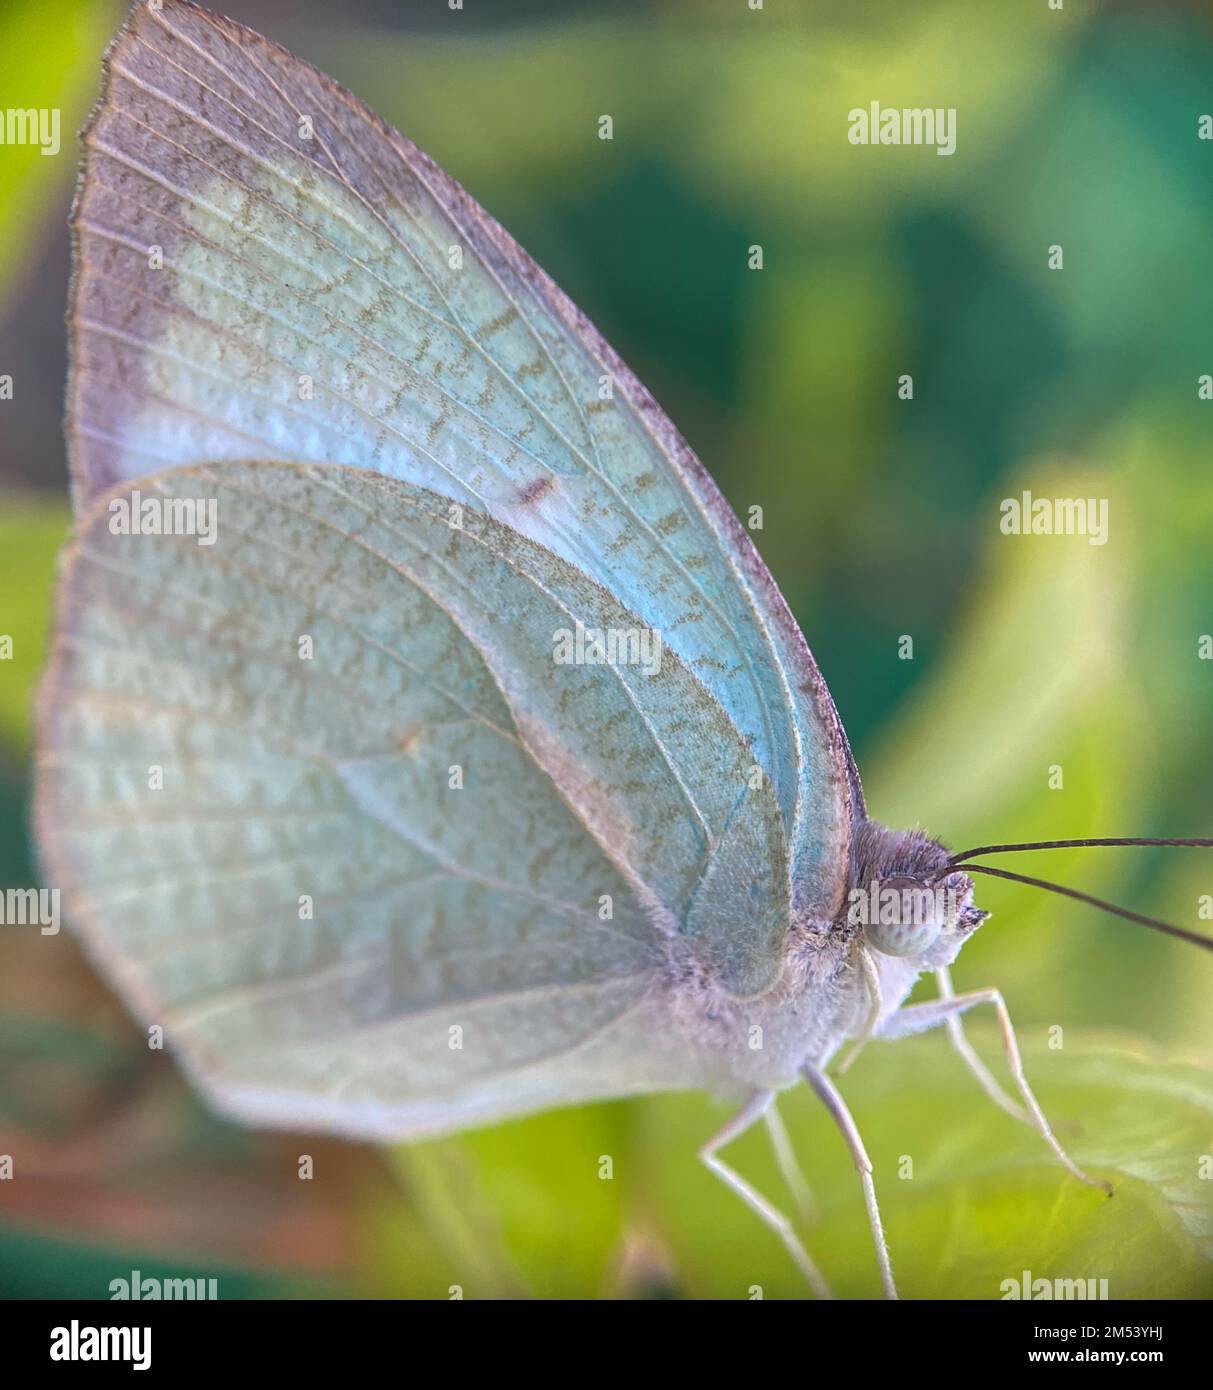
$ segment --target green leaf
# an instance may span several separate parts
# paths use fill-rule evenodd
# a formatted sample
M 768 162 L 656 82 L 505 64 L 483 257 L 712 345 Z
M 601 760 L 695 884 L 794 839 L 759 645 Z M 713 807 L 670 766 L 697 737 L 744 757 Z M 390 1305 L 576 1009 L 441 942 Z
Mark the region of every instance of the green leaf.
M 419 1276 L 411 1251 L 401 1248 L 390 1277 L 393 1288 L 408 1284 L 426 1297 L 445 1297 L 450 1283 L 460 1284 L 466 1297 L 596 1297 L 609 1290 L 615 1250 L 625 1226 L 624 1209 L 628 1198 L 640 1190 L 646 1169 L 635 1151 L 629 1127 L 631 1106 L 616 1104 L 572 1108 L 455 1138 L 398 1149 L 394 1156 L 415 1213 L 448 1256 L 432 1276 Z
M 0 494 L 0 739 L 13 750 L 25 751 L 30 745 L 33 694 L 42 669 L 53 596 L 56 555 L 70 528 L 70 513 L 65 499 L 29 494 Z M 9 645 L 2 639 L 11 638 L 11 657 L 2 658 Z
M 0 10 L 0 53 L 7 55 L 36 55 L 37 60 L 15 64 L 5 84 L 6 104 L 13 109 L 57 112 L 59 121 L 59 148 L 52 154 L 44 154 L 40 143 L 4 145 L 0 152 L 0 242 L 33 255 L 41 243 L 32 230 L 44 216 L 50 200 L 69 186 L 77 164 L 76 131 L 81 126 L 98 84 L 98 57 L 116 28 L 122 7 L 106 3 L 67 6 L 47 5 L 38 0 L 12 0 Z M 0 262 L 0 296 L 21 261 L 18 256 L 6 255 Z
M 998 1300 L 1024 1279 L 1106 1279 L 1110 1298 L 1194 1298 L 1213 1294 L 1213 1081 L 1198 1065 L 1126 1037 L 1053 1035 L 1039 1029 L 1021 1041 L 1029 1078 L 1062 1143 L 1081 1166 L 1115 1185 L 1112 1199 L 1068 1175 L 1035 1132 L 990 1104 L 942 1033 L 871 1046 L 846 1078 L 848 1101 L 874 1164 L 881 1207 L 902 1297 Z M 777 1238 L 697 1160 L 697 1150 L 730 1112 L 704 1097 L 681 1095 L 560 1112 L 397 1153 L 407 1174 L 423 1161 L 430 1174 L 412 1195 L 431 1226 L 425 1247 L 396 1244 L 394 1285 L 437 1297 L 458 1282 L 469 1297 L 513 1294 L 574 1297 L 651 1292 L 655 1283 L 681 1296 L 730 1299 L 804 1297 L 808 1292 Z M 806 1244 L 839 1296 L 872 1299 L 881 1293 L 859 1182 L 840 1135 L 806 1088 L 794 1088 L 779 1101 L 817 1207 L 817 1219 L 801 1228 Z M 726 1159 L 779 1205 L 791 1211 L 761 1124 L 723 1152 Z M 978 1026 L 968 1031 L 997 1075 L 1007 1080 L 996 1031 Z M 614 1177 L 600 1177 L 602 1154 L 614 1156 Z M 648 1260 L 629 1268 L 629 1252 L 640 1248 Z

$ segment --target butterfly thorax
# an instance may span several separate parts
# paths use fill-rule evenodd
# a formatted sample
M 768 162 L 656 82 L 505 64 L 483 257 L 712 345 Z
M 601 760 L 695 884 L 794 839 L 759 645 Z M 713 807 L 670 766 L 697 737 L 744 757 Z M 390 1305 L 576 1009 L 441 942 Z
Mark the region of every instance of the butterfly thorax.
M 849 866 L 848 887 L 832 920 L 793 927 L 784 969 L 776 986 L 755 1000 L 705 1002 L 698 1019 L 702 1040 L 718 1072 L 723 1062 L 735 1081 L 762 1086 L 778 1086 L 794 1082 L 806 1061 L 823 1067 L 846 1042 L 870 1030 L 876 1003 L 875 1029 L 902 1005 L 922 971 L 948 966 L 987 913 L 972 905 L 972 880 L 962 872 L 947 873 L 949 849 L 919 830 L 895 831 L 866 818 L 856 826 Z

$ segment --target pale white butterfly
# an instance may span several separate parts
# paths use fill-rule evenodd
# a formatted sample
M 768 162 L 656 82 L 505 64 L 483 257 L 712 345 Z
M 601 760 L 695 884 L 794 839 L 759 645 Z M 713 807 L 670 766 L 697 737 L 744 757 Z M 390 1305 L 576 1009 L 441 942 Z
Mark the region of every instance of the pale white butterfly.
M 1033 1124 L 1076 1177 L 1029 1089 L 998 991 L 953 996 L 946 970 L 982 917 L 958 857 L 921 833 L 891 833 L 868 818 L 847 740 L 819 671 L 762 562 L 697 460 L 646 391 L 558 288 L 440 168 L 342 89 L 271 42 L 180 0 L 137 5 L 109 55 L 103 99 L 89 127 L 78 203 L 69 425 L 78 527 L 61 586 L 58 642 L 41 697 L 37 827 L 49 881 L 66 888 L 68 914 L 106 973 L 144 1021 L 159 1023 L 192 1077 L 220 1110 L 252 1122 L 390 1139 L 438 1134 L 577 1100 L 692 1087 L 736 1095 L 741 1107 L 701 1156 L 776 1231 L 818 1294 L 828 1288 L 790 1222 L 721 1158 L 719 1150 L 761 1117 L 793 1182 L 792 1159 L 772 1098 L 803 1076 L 837 1122 L 859 1169 L 886 1294 L 895 1292 L 869 1161 L 827 1065 L 843 1044 L 943 1025 L 994 1100 Z M 958 1015 L 978 1002 L 997 1009 L 1021 1105 L 1004 1094 L 962 1037 Z M 939 972 L 939 1001 L 903 1004 L 923 969 Z

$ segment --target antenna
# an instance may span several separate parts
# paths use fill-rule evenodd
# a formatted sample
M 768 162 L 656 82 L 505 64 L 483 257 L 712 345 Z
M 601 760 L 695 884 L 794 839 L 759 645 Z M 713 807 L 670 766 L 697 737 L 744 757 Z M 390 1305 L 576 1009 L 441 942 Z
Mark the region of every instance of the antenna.
M 1035 887 L 1095 906 L 1112 914 L 1185 941 L 1207 950 L 1213 950 L 1213 939 L 1116 905 L 1086 893 L 1051 882 L 992 866 L 966 862 L 972 858 L 989 854 L 1060 848 L 1145 846 L 1213 848 L 1213 839 L 1117 837 L 1059 840 L 982 846 L 951 855 L 944 865 L 932 877 L 934 883 L 956 871 L 982 873 Z

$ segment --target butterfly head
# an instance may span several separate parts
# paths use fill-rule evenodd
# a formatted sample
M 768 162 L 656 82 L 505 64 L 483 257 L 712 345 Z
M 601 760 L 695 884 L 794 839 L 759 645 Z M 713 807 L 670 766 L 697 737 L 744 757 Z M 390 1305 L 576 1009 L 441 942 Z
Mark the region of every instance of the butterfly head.
M 990 914 L 972 905 L 973 883 L 969 876 L 958 869 L 948 872 L 949 850 L 920 831 L 894 831 L 867 819 L 857 829 L 851 864 L 851 881 L 846 910 L 847 927 L 862 934 L 867 945 L 881 955 L 911 959 L 921 968 L 937 968 L 951 963 L 970 934 Z

